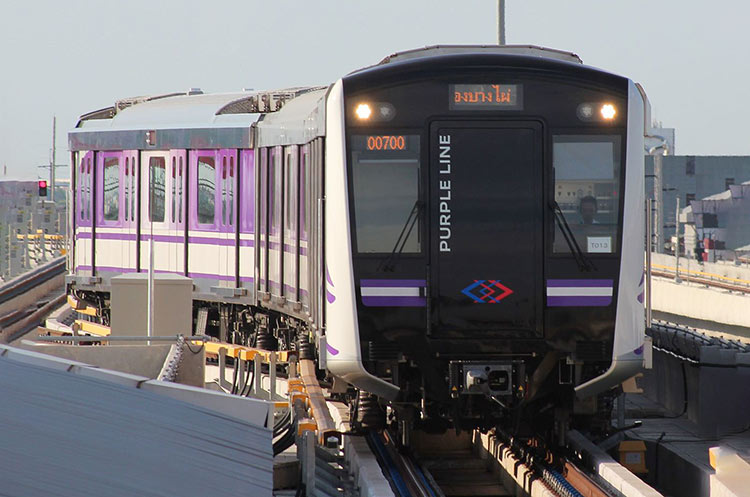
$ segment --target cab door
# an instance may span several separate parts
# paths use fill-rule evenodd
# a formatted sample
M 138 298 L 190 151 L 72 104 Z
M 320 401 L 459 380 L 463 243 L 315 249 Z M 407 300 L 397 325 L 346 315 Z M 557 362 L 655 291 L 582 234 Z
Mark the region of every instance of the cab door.
M 431 295 L 433 330 L 436 337 L 468 332 L 489 333 L 494 337 L 541 337 L 542 311 L 542 281 L 543 141 L 541 124 L 534 122 L 435 122 L 430 129 Z

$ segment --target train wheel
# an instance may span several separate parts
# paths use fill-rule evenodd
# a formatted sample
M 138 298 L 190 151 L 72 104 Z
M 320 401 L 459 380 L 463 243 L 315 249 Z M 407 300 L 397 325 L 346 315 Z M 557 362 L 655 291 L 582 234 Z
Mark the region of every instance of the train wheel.
M 355 407 L 353 419 L 353 424 L 356 430 L 379 430 L 385 428 L 386 424 L 386 415 L 385 411 L 380 405 L 376 396 L 360 390 L 355 401 Z

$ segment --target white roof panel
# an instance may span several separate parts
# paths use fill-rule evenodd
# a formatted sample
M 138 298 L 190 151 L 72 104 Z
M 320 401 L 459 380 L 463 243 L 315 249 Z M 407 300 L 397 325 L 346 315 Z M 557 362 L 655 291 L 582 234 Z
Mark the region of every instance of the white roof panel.
M 230 114 L 216 115 L 218 111 L 229 103 L 246 98 L 255 92 L 239 92 L 233 93 L 186 95 L 173 96 L 140 102 L 118 111 L 111 119 L 90 119 L 82 121 L 78 129 L 90 131 L 97 130 L 163 129 L 221 127 L 248 127 L 258 120 L 259 114 Z

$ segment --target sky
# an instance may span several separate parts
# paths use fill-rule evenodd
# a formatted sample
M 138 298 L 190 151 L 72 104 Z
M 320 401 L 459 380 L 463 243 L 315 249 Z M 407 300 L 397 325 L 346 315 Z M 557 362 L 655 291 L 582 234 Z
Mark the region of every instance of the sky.
M 49 173 L 37 166 L 50 163 L 53 115 L 57 116 L 57 164 L 68 164 L 67 134 L 82 113 L 113 105 L 115 100 L 131 96 L 182 91 L 195 87 L 211 92 L 327 84 L 353 70 L 371 64 L 394 52 L 433 44 L 492 44 L 497 42 L 496 0 L 314 0 L 195 1 L 191 0 L 6 0 L 0 8 L 0 59 L 4 69 L 0 75 L 0 178 L 7 164 L 7 178 L 33 179 Z M 746 98 L 750 69 L 748 61 L 750 4 L 737 1 L 658 0 L 506 0 L 506 43 L 533 44 L 575 52 L 587 64 L 630 77 L 644 86 L 652 105 L 652 117 L 676 129 L 676 153 L 683 155 L 750 155 L 750 142 L 746 135 L 750 99 Z

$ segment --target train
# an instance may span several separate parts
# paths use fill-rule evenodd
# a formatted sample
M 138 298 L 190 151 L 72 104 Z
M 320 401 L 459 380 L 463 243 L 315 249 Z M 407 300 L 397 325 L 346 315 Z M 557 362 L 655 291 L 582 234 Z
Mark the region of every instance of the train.
M 363 428 L 393 422 L 404 428 L 455 429 L 542 423 L 557 427 L 607 420 L 614 389 L 641 369 L 644 355 L 644 135 L 651 115 L 644 88 L 627 78 L 585 65 L 575 53 L 534 46 L 464 46 L 441 45 L 399 52 L 326 85 L 206 95 L 199 90 L 118 100 L 113 106 L 82 115 L 69 136 L 72 169 L 70 202 L 72 243 L 67 292 L 97 308 L 99 321 L 108 322 L 112 276 L 147 271 L 153 255 L 153 271 L 182 274 L 193 279 L 193 333 L 214 335 L 218 340 L 270 349 L 290 349 L 315 360 L 332 394 L 350 402 L 354 424 Z

